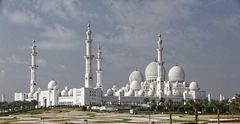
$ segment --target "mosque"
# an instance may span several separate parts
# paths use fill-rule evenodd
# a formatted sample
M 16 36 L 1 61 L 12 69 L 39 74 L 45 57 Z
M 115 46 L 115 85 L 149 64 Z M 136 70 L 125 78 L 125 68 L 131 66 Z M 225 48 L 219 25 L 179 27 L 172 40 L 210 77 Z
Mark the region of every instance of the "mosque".
M 86 52 L 84 57 L 85 61 L 85 86 L 80 88 L 69 88 L 66 86 L 63 90 L 59 90 L 57 81 L 51 79 L 49 82 L 46 90 L 42 90 L 41 88 L 37 88 L 37 70 L 38 66 L 36 63 L 37 52 L 36 51 L 37 46 L 35 41 L 33 41 L 31 57 L 31 68 L 30 91 L 27 93 L 19 92 L 14 94 L 14 101 L 25 101 L 38 100 L 38 107 L 44 107 L 62 105 L 93 105 L 124 104 L 132 104 L 136 105 L 143 104 L 146 98 L 157 101 L 157 102 L 164 98 L 165 101 L 170 99 L 174 102 L 185 102 L 189 100 L 204 99 L 206 98 L 206 92 L 200 90 L 197 81 L 189 82 L 185 80 L 185 73 L 182 67 L 178 65 L 174 65 L 168 72 L 168 80 L 166 80 L 166 71 L 164 67 L 163 56 L 163 51 L 161 35 L 160 32 L 157 36 L 157 59 L 154 61 L 148 64 L 145 70 L 145 78 L 140 71 L 136 69 L 130 74 L 128 83 L 122 87 L 118 89 L 114 84 L 112 88 L 108 89 L 106 93 L 103 93 L 103 84 L 102 75 L 103 71 L 102 66 L 102 54 L 100 46 L 96 55 L 96 62 L 97 66 L 96 71 L 96 82 L 94 85 L 93 79 L 92 64 L 94 56 L 92 53 L 92 41 L 90 25 L 88 23 L 85 42 L 86 48 Z

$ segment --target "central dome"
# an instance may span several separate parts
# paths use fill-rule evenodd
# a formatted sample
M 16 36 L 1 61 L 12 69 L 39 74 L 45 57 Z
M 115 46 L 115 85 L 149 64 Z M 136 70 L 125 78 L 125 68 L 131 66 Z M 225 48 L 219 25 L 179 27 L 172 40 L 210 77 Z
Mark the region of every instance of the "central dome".
M 174 66 L 170 69 L 168 74 L 169 80 L 170 82 L 174 82 L 178 81 L 183 82 L 185 79 L 185 73 L 182 67 L 177 65 Z
M 143 81 L 143 76 L 141 72 L 137 70 L 135 70 L 130 74 L 129 79 L 129 81 L 130 83 L 136 80 L 138 83 L 144 82 Z
M 157 78 L 158 72 L 158 68 L 157 70 L 158 66 L 156 61 L 152 61 L 154 62 L 149 63 L 146 68 L 145 71 L 145 75 L 147 82 L 149 80 L 153 80 Z M 164 81 L 165 79 L 165 69 L 163 65 L 162 72 L 163 72 L 162 75 Z

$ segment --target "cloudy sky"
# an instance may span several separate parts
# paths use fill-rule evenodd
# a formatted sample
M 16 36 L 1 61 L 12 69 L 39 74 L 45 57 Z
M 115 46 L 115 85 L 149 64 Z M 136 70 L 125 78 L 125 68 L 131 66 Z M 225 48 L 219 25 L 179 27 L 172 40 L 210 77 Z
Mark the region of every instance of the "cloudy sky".
M 32 40 L 36 39 L 38 47 L 38 57 L 37 62 L 39 66 L 37 76 L 38 86 L 42 89 L 46 89 L 49 80 L 53 79 L 57 81 L 61 90 L 66 86 L 71 88 L 83 86 L 84 66 L 84 59 L 83 57 L 85 49 L 84 42 L 86 26 L 89 22 L 92 25 L 94 54 L 99 43 L 102 44 L 104 61 L 103 65 L 104 69 L 104 90 L 108 89 L 114 84 L 119 87 L 128 82 L 128 75 L 137 67 L 144 74 L 147 64 L 154 60 L 156 56 L 156 33 L 161 31 L 163 39 L 165 68 L 168 70 L 176 63 L 180 65 L 184 68 L 187 81 L 197 81 L 202 89 L 207 91 L 217 98 L 219 93 L 221 93 L 228 97 L 240 92 L 240 34 L 240 2 L 236 0 L 151 0 L 147 1 L 143 0 L 96 0 L 16 0 L 0 0 L 0 94 L 5 94 L 8 100 L 13 100 L 13 92 L 29 91 L 30 69 L 30 56 Z M 94 60 L 94 71 L 95 69 L 95 58 Z

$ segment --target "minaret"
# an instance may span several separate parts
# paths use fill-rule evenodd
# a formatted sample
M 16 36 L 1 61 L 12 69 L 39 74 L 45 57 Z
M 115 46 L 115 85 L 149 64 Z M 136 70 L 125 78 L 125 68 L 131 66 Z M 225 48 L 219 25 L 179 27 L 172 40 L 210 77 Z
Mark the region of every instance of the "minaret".
M 157 95 L 159 95 L 161 97 L 164 91 L 162 90 L 164 89 L 163 85 L 164 77 L 161 77 L 164 75 L 163 72 L 164 74 L 163 69 L 163 62 L 164 64 L 162 54 L 163 49 L 162 46 L 161 34 L 159 32 L 157 35 L 158 39 L 157 43 L 158 45 L 156 51 L 157 49 L 157 64 L 158 64 L 157 68 L 158 72 L 157 79 Z
M 91 36 L 90 24 L 88 24 L 87 29 L 86 36 L 87 36 L 85 40 L 86 48 L 86 53 L 84 57 L 85 59 L 85 68 L 86 66 L 85 71 L 85 87 L 88 88 L 93 88 L 93 81 L 92 66 L 92 60 L 94 56 L 93 54 L 92 56 L 91 49 L 91 45 L 92 41 Z
M 38 66 L 37 64 L 36 66 L 36 58 L 37 54 L 36 49 L 36 43 L 35 45 L 36 41 L 34 39 L 33 41 L 32 49 L 31 58 L 31 67 L 30 65 L 31 73 L 30 88 L 30 93 L 34 93 L 36 90 L 36 83 L 37 85 L 36 78 L 36 73 Z
M 103 73 L 102 64 L 102 59 L 101 52 L 102 54 L 101 49 L 100 45 L 99 44 L 97 55 L 97 60 L 96 58 L 97 62 L 97 68 L 96 72 L 97 76 L 97 81 L 96 86 L 97 88 L 101 88 L 102 90 L 102 82 L 103 84 L 102 77 L 102 71 Z

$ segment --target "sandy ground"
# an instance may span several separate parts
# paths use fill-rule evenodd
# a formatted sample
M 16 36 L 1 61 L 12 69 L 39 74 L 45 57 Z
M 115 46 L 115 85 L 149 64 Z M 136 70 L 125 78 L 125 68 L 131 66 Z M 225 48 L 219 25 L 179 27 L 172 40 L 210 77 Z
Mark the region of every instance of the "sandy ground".
M 91 112 L 75 111 L 71 111 L 69 112 L 57 112 L 53 113 L 33 114 L 27 114 L 11 115 L 6 117 L 0 117 L 0 123 L 5 122 L 9 123 L 28 124 L 38 123 L 39 124 L 43 123 L 46 124 L 57 124 L 72 123 L 83 124 L 87 123 L 91 124 L 100 123 L 105 124 L 103 123 L 120 124 L 134 123 L 141 124 L 147 124 L 149 120 L 149 115 L 145 114 L 140 114 L 132 115 L 128 113 L 99 113 Z M 160 124 L 167 124 L 169 121 L 169 115 L 167 114 L 155 114 L 150 116 L 150 120 Z M 193 115 L 173 115 L 174 124 L 180 124 L 184 121 L 187 122 L 195 120 Z M 201 121 L 202 121 L 210 119 L 213 119 L 217 116 L 213 115 L 209 115 L 209 116 L 205 115 L 201 116 L 200 114 L 199 119 Z M 240 124 L 240 122 L 236 123 L 223 123 L 226 124 Z M 225 117 L 223 118 L 229 118 L 227 117 L 223 116 Z

